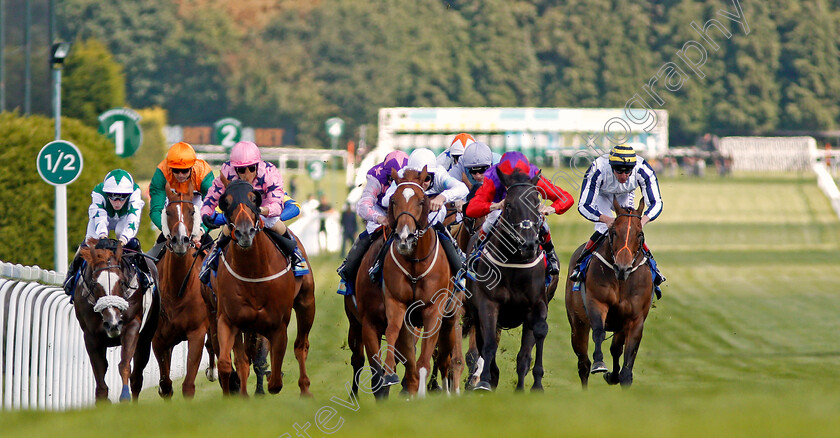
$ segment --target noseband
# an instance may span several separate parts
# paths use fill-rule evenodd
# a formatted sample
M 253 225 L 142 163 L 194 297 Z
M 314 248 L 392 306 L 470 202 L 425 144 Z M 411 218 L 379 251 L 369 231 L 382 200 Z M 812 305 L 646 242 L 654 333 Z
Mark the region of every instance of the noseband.
M 607 238 L 610 250 L 609 252 L 612 262 L 606 260 L 596 251 L 593 253 L 604 263 L 612 268 L 614 272 L 618 275 L 618 270 L 616 267 L 614 245 L 612 234 L 608 232 L 607 234 Z M 646 263 L 646 258 L 636 266 L 636 261 L 642 252 L 644 240 L 643 233 L 642 237 L 630 263 L 631 268 L 627 276 Z M 641 215 L 633 214 L 617 214 L 616 219 L 619 217 L 628 217 L 641 219 Z M 626 248 L 630 252 L 630 249 L 625 242 L 625 246 L 619 249 L 619 253 Z M 628 228 L 628 235 L 626 241 L 629 241 L 629 234 L 630 230 Z M 611 228 L 614 229 L 614 222 Z
M 167 236 L 166 247 L 170 250 L 172 250 L 171 235 L 171 231 L 167 225 L 166 227 L 168 232 L 166 238 Z M 194 217 L 195 215 L 195 207 L 192 201 L 188 200 L 174 200 L 169 202 L 169 204 L 182 203 L 193 205 L 194 211 Z M 187 228 L 185 221 L 183 219 L 183 213 L 181 213 L 181 217 L 179 217 L 175 224 L 175 228 L 180 223 L 184 224 L 185 228 Z M 194 244 L 191 240 L 189 246 L 195 248 Z M 193 235 L 195 230 L 189 230 L 191 236 Z M 195 216 L 194 221 L 193 228 L 196 228 Z M 167 214 L 168 217 L 168 211 Z
M 225 217 L 229 219 L 227 225 L 230 232 L 230 236 L 234 242 L 238 241 L 235 235 L 234 231 L 236 227 L 236 222 L 243 213 L 247 214 L 246 206 L 256 215 L 253 224 L 257 232 L 261 231 L 264 227 L 264 222 L 257 208 L 245 204 L 245 202 L 240 202 L 236 204 L 237 207 L 233 218 L 229 218 L 229 214 L 225 213 Z M 250 216 L 248 219 L 251 220 Z
M 527 219 L 516 223 L 511 222 L 511 226 L 517 230 L 521 231 L 528 230 L 536 228 L 538 233 L 544 221 L 543 215 L 537 213 L 538 220 L 536 221 L 531 220 Z M 528 183 L 515 183 L 506 188 L 508 194 L 510 189 L 511 188 L 521 186 L 534 189 L 536 191 L 535 185 Z M 522 240 L 521 236 L 517 233 L 516 237 L 519 237 L 519 240 Z M 507 202 L 505 208 L 507 208 Z
M 395 217 L 394 222 L 395 223 L 404 215 L 409 216 L 413 221 L 415 226 L 415 230 L 409 234 L 409 238 L 416 241 L 420 239 L 430 227 L 431 223 L 427 223 L 425 227 L 420 227 L 420 222 L 414 215 L 407 211 L 403 211 Z M 393 196 L 397 194 L 397 192 L 401 186 L 406 185 L 413 185 L 419 188 L 424 197 L 426 196 L 425 193 L 420 185 L 414 182 L 403 182 L 397 186 Z M 392 233 L 397 233 L 397 230 L 392 230 Z M 428 219 L 429 218 L 424 219 L 428 222 Z

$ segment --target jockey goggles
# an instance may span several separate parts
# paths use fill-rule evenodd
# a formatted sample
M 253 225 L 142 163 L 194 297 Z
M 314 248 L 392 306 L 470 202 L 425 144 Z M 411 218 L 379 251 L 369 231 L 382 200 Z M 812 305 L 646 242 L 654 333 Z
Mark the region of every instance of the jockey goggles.
M 172 172 L 176 174 L 186 174 L 190 172 L 191 168 L 171 168 Z
M 109 192 L 108 197 L 108 198 L 113 201 L 123 201 L 127 199 L 130 195 L 130 194 L 110 193 Z
M 611 168 L 613 169 L 613 171 L 618 174 L 630 174 L 635 166 L 615 166 Z
M 489 166 L 479 166 L 477 167 L 473 167 L 468 169 L 469 173 L 472 174 L 482 174 L 486 172 L 489 168 Z
M 239 167 L 235 167 L 235 172 L 239 174 L 244 173 L 245 173 L 246 170 L 250 172 L 255 172 L 257 168 L 256 164 L 252 165 Z

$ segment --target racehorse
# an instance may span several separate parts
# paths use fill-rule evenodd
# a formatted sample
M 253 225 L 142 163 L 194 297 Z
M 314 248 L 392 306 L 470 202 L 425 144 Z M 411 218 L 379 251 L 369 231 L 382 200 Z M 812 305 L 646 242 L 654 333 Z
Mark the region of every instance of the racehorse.
M 168 200 L 161 223 L 164 224 L 163 234 L 167 238 L 165 250 L 158 263 L 160 278 L 161 313 L 156 333 L 152 341 L 152 346 L 160 368 L 159 394 L 165 398 L 171 397 L 173 393 L 170 375 L 171 355 L 173 347 L 183 341 L 187 340 L 188 352 L 186 372 L 182 386 L 182 392 L 185 398 L 193 397 L 195 392 L 195 381 L 202 355 L 204 342 L 210 323 L 208 310 L 201 295 L 198 273 L 203 257 L 193 245 L 191 235 L 198 235 L 201 222 L 196 216 L 197 210 L 192 201 L 192 183 L 187 194 L 177 194 L 172 192 L 167 185 L 166 193 Z
M 642 336 L 644 323 L 651 306 L 653 286 L 652 277 L 643 248 L 644 237 L 641 220 L 644 209 L 644 199 L 636 210 L 622 208 L 614 198 L 613 207 L 617 215 L 601 245 L 594 251 L 586 273 L 585 281 L 579 292 L 572 291 L 573 283 L 567 276 L 565 297 L 567 313 L 571 328 L 571 342 L 578 359 L 578 372 L 583 388 L 587 388 L 589 373 L 604 373 L 605 380 L 612 385 L 619 383 L 626 388 L 632 384 L 632 371 Z M 607 331 L 615 332 L 610 348 L 613 359 L 613 371 L 609 372 L 604 362 L 601 347 Z M 591 327 L 595 348 L 592 364 L 588 356 L 588 336 Z M 582 250 L 583 245 L 572 254 L 569 268 L 571 273 Z M 625 356 L 623 368 L 618 363 L 623 352 Z
M 470 269 L 476 273 L 477 280 L 468 280 L 467 284 L 472 295 L 468 300 L 468 316 L 476 325 L 476 335 L 483 365 L 475 390 L 490 390 L 498 385 L 498 369 L 494 360 L 498 344 L 497 328 L 507 329 L 523 325 L 520 351 L 517 356 L 518 391 L 524 389 L 524 379 L 531 365 L 531 350 L 536 344 L 536 356 L 533 369 L 534 382 L 532 390 L 541 390 L 543 373 L 543 344 L 549 328 L 546 322 L 549 294 L 545 282 L 545 270 L 544 253 L 540 250 L 539 233 L 543 218 L 537 208 L 540 203 L 540 195 L 535 187 L 539 177 L 528 178 L 527 174 L 516 172 L 509 176 L 497 170 L 499 179 L 508 191 L 501 216 L 490 233 L 479 257 L 470 262 Z
M 90 238 L 86 241 L 87 246 L 80 249 L 80 254 L 86 264 L 74 296 L 74 311 L 81 327 L 96 383 L 95 398 L 99 401 L 108 400 L 108 390 L 105 377 L 108 366 L 106 351 L 108 347 L 121 346 L 121 356 L 119 370 L 123 385 L 120 396 L 120 401 L 136 400 L 142 388 L 143 371 L 149 360 L 151 342 L 157 325 L 160 303 L 158 295 L 150 290 L 141 290 L 135 269 L 131 264 L 123 260 L 123 243 L 111 240 Z M 157 284 L 157 270 L 149 263 L 153 279 Z M 129 379 L 132 384 L 129 391 Z
M 392 169 L 392 177 L 398 186 L 390 200 L 388 212 L 389 227 L 394 232 L 394 239 L 387 251 L 383 267 L 383 284 L 387 322 L 385 334 L 387 343 L 385 385 L 392 385 L 400 382 L 395 371 L 395 348 L 407 352 L 412 349 L 417 331 L 409 328 L 423 327 L 420 358 L 416 361 L 413 353 L 407 355 L 405 383 L 409 393 L 425 396 L 427 378 L 431 369 L 431 358 L 440 336 L 447 338 L 455 325 L 452 317 L 458 307 L 453 294 L 450 268 L 435 231 L 430 229 L 429 213 L 430 205 L 421 184 L 429 175 L 425 167 L 421 172 L 405 168 L 403 178 Z M 447 358 L 450 354 L 461 355 L 460 344 L 455 352 L 454 346 L 443 343 L 440 357 Z M 448 363 L 440 365 L 443 376 L 449 374 Z
M 259 213 L 261 195 L 247 182 L 236 180 L 229 184 L 220 199 L 219 206 L 226 218 L 233 242 L 222 252 L 216 277 L 211 281 L 217 304 L 217 332 L 219 347 L 218 369 L 223 393 L 228 394 L 230 377 L 232 370 L 230 354 L 238 334 L 242 331 L 252 331 L 268 338 L 271 348 L 271 372 L 267 390 L 274 395 L 282 389 L 282 364 L 287 344 L 287 330 L 293 307 L 296 312 L 298 323 L 298 331 L 294 349 L 300 368 L 299 386 L 302 396 L 311 395 L 309 391 L 310 382 L 306 373 L 305 364 L 309 346 L 308 338 L 315 312 L 314 295 L 298 294 L 290 260 L 278 251 L 271 239 L 262 229 L 263 223 Z M 241 383 L 240 393 L 247 396 L 247 381 L 249 370 L 247 365 L 236 367 Z

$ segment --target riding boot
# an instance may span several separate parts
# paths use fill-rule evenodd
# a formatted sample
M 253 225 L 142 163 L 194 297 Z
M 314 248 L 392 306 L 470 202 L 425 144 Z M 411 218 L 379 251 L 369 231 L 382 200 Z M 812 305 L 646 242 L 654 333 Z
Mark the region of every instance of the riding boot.
M 375 284 L 379 283 L 380 276 L 384 259 L 389 248 L 393 240 L 393 234 L 386 241 L 378 253 L 373 266 L 368 271 L 371 281 Z
M 305 258 L 300 250 L 297 239 L 294 237 L 287 231 L 283 237 L 290 240 L 294 243 L 294 247 L 292 251 L 292 260 L 293 264 L 294 276 L 297 277 L 304 276 L 310 272 Z
M 229 242 L 232 240 L 230 236 L 223 233 L 221 233 L 218 238 L 215 244 L 211 249 L 209 254 L 203 263 L 199 276 L 201 282 L 210 287 L 210 277 L 211 271 L 215 277 L 218 267 L 218 260 L 221 253 Z
M 547 260 L 547 266 L 546 275 L 555 275 L 559 274 L 559 263 L 558 258 L 556 254 L 553 242 L 549 239 L 547 239 L 541 244 L 545 252 Z
M 654 291 L 656 295 L 657 299 L 661 299 L 661 290 L 660 286 L 666 279 L 658 269 L 657 264 L 652 255 L 646 243 L 642 245 L 645 255 L 648 259 L 649 265 L 652 273 L 653 279 Z
M 63 286 L 65 293 L 71 297 L 71 303 L 75 289 L 78 277 L 78 274 L 83 264 L 84 259 L 79 255 L 79 251 L 78 249 L 68 269 L 67 274 Z
M 464 284 L 459 284 L 463 281 L 461 274 L 465 261 L 465 257 L 456 244 L 442 223 L 438 223 L 432 226 L 436 231 L 449 263 L 452 275 L 456 284 L 460 287 L 464 289 Z
M 148 253 L 148 256 L 152 257 L 154 262 L 156 262 L 160 259 L 164 252 L 167 239 L 166 239 L 161 232 L 157 238 L 155 245 L 152 248 Z
M 586 244 L 583 250 L 575 263 L 575 267 L 569 277 L 573 282 L 577 282 L 581 280 L 581 268 L 580 270 L 581 263 L 586 257 L 590 255 L 595 248 L 596 244 L 604 235 L 596 231 L 590 238 L 590 240 Z
M 133 237 L 125 246 L 126 249 L 136 251 L 131 259 L 135 269 L 139 285 L 141 290 L 146 291 L 153 283 L 151 271 L 143 254 L 139 240 Z
M 337 293 L 344 295 L 354 295 L 354 291 L 356 275 L 361 263 L 362 259 L 371 245 L 374 239 L 371 235 L 364 231 L 358 237 L 348 252 L 346 259 L 336 271 L 341 279 L 341 283 Z

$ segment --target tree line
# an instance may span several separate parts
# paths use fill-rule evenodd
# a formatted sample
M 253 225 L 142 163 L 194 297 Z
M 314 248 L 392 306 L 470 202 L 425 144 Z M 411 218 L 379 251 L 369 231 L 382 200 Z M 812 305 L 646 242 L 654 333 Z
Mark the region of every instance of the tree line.
M 403 106 L 623 107 L 636 96 L 651 108 L 669 110 L 671 145 L 689 144 L 706 132 L 722 135 L 752 135 L 788 131 L 836 129 L 840 108 L 840 64 L 838 3 L 824 0 L 795 1 L 687 0 L 645 1 L 617 0 L 462 0 L 440 1 L 392 0 L 112 0 L 63 0 L 57 4 L 57 35 L 64 39 L 100 42 L 120 68 L 102 74 L 124 76 L 125 103 L 136 108 L 158 106 L 167 110 L 170 124 L 208 124 L 224 116 L 236 117 L 252 127 L 282 127 L 296 133 L 297 144 L 328 144 L 322 123 L 332 115 L 344 118 L 351 133 L 362 124 L 375 125 L 380 107 Z M 7 37 L 7 88 L 14 91 L 21 51 L 10 52 L 19 38 Z M 75 84 L 69 84 L 81 88 L 65 106 L 77 105 L 101 78 L 89 76 Z M 20 30 L 20 21 L 7 18 L 10 36 Z M 110 80 L 107 91 L 120 86 L 119 80 Z M 48 114 L 49 105 L 32 105 Z M 32 98 L 48 99 L 48 92 Z

